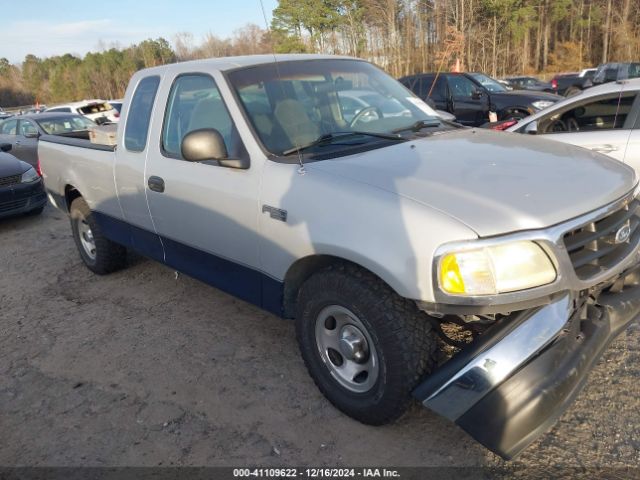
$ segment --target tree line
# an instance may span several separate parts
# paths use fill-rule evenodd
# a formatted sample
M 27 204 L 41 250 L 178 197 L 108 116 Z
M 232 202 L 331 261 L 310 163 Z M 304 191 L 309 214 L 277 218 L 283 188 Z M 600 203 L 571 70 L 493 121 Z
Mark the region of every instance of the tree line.
M 457 60 L 468 71 L 482 71 L 495 76 L 546 72 L 573 71 L 607 62 L 640 60 L 640 1 L 636 0 L 322 0 L 280 0 L 273 17 L 273 29 L 279 51 L 301 50 L 354 55 L 374 61 L 395 76 L 449 67 Z
M 493 76 L 572 71 L 610 61 L 640 61 L 640 0 L 279 0 L 269 29 L 249 24 L 225 39 L 210 33 L 199 44 L 189 32 L 176 35 L 171 43 L 164 38 L 152 39 L 124 48 L 104 48 L 81 57 L 68 54 L 41 59 L 28 54 L 20 65 L 11 65 L 7 59 L 0 59 L 0 105 L 7 107 L 35 103 L 55 103 L 88 98 L 122 98 L 130 76 L 138 69 L 184 60 L 245 54 L 307 52 L 351 55 L 371 60 L 395 76 L 451 68 L 457 60 L 465 70 L 485 72 Z

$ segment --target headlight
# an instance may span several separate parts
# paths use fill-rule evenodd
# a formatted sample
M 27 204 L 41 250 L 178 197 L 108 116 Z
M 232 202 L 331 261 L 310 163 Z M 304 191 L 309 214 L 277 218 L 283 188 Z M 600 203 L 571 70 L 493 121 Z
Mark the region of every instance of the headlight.
M 554 104 L 555 102 L 547 100 L 540 100 L 532 103 L 532 106 L 538 110 L 541 110 L 550 106 Z
M 556 279 L 556 271 L 550 259 L 538 244 L 530 241 L 518 241 L 506 244 L 448 253 L 441 257 L 438 267 L 438 277 L 440 288 L 445 292 L 452 295 L 489 295 L 516 291 L 549 284 Z
M 30 168 L 25 172 L 23 173 L 21 179 L 21 183 L 29 183 L 34 182 L 39 179 L 39 176 L 34 168 Z

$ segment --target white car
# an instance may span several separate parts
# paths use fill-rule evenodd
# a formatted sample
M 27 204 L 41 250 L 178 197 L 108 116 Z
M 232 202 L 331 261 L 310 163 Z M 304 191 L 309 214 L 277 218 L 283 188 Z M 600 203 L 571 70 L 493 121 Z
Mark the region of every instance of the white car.
M 343 117 L 346 121 L 350 121 L 358 114 L 366 109 L 371 111 L 370 115 L 365 114 L 365 118 L 376 119 L 381 116 L 388 117 L 400 117 L 404 116 L 411 117 L 411 112 L 399 102 L 395 99 L 386 97 L 378 92 L 371 90 L 342 90 L 337 92 L 341 107 Z
M 577 95 L 572 96 L 520 121 L 505 131 L 526 134 L 544 135 L 546 138 L 579 146 L 608 155 L 631 166 L 640 174 L 640 78 L 618 82 L 612 82 L 588 89 Z
M 119 121 L 119 112 L 110 104 L 103 100 L 93 99 L 56 106 L 48 109 L 45 112 L 55 112 L 76 113 L 84 116 L 99 124 L 106 123 L 114 123 Z

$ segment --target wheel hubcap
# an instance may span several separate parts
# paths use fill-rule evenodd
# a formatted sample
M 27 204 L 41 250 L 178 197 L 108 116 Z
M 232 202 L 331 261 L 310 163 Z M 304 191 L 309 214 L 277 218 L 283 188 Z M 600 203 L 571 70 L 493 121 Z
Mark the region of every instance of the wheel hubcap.
M 317 317 L 316 324 L 316 343 L 321 357 L 333 378 L 344 387 L 353 392 L 364 393 L 371 389 L 377 380 L 379 373 L 379 364 L 376 351 L 371 338 L 366 328 L 356 315 L 346 308 L 337 305 L 333 305 L 324 308 Z
M 96 256 L 96 249 L 94 237 L 91 229 L 89 225 L 84 218 L 77 220 L 77 226 L 79 238 L 84 251 L 91 260 L 95 260 Z

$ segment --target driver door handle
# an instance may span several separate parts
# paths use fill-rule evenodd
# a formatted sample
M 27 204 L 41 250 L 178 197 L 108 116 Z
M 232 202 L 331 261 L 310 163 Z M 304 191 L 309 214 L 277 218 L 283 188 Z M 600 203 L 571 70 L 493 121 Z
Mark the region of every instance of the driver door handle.
M 155 176 L 150 176 L 148 179 L 148 186 L 150 190 L 161 193 L 165 191 L 165 185 L 164 181 L 161 177 Z
M 608 144 L 605 144 L 601 145 L 595 145 L 590 147 L 591 150 L 596 151 L 602 153 L 608 153 L 619 150 L 618 149 L 618 147 L 614 145 Z

